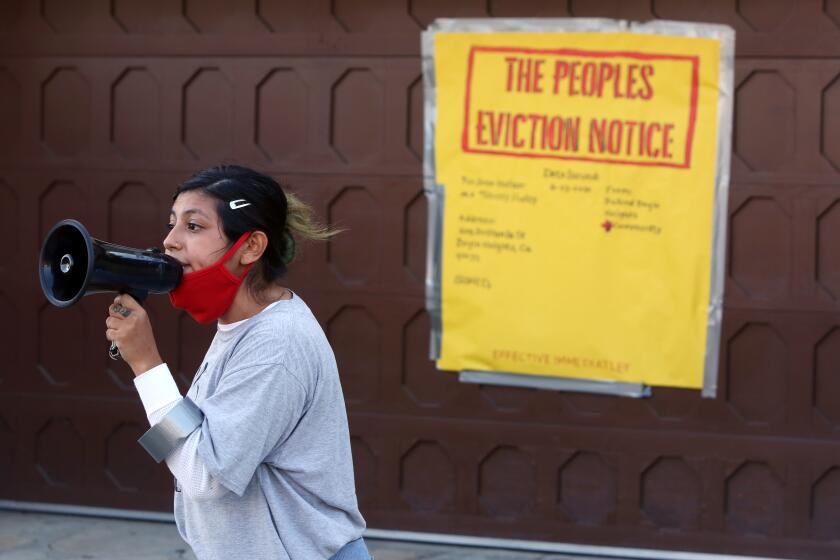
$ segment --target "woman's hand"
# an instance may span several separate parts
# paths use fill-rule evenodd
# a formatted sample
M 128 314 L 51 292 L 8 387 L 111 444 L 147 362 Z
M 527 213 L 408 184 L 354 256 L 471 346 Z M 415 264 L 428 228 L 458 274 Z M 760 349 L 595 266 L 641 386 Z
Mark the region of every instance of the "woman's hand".
M 129 365 L 136 376 L 142 374 L 163 362 L 159 354 L 151 325 L 147 314 L 143 307 L 132 297 L 126 294 L 119 294 L 109 308 L 109 316 L 106 320 L 106 338 L 110 341 L 115 342 L 124 361 Z

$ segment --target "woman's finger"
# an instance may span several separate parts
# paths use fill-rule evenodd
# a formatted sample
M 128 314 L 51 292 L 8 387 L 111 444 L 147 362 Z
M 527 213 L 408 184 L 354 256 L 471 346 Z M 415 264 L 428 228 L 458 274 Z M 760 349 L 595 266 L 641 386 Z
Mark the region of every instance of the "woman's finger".
M 110 315 L 106 320 L 106 328 L 116 330 L 125 326 L 124 319 L 122 316 L 118 316 Z
M 126 318 L 131 315 L 131 311 L 120 304 L 116 303 L 109 307 L 109 316 L 116 318 Z
M 131 295 L 125 294 L 121 294 L 119 303 L 126 309 L 130 311 L 134 311 L 142 307 L 140 305 Z

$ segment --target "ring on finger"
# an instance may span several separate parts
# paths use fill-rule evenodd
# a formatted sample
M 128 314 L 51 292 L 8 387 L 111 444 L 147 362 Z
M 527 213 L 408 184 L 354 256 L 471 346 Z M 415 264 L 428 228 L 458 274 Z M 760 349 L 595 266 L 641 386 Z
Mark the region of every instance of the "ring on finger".
M 131 310 L 128 309 L 124 307 L 120 304 L 114 304 L 112 307 L 113 311 L 121 315 L 125 318 L 129 317 L 131 314 Z

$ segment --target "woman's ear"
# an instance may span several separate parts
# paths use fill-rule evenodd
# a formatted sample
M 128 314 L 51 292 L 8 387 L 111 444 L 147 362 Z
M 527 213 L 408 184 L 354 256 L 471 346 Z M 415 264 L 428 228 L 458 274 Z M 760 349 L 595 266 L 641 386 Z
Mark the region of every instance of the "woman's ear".
M 240 258 L 240 264 L 246 266 L 258 261 L 266 249 L 268 244 L 268 240 L 266 234 L 261 231 L 254 231 L 245 243 Z

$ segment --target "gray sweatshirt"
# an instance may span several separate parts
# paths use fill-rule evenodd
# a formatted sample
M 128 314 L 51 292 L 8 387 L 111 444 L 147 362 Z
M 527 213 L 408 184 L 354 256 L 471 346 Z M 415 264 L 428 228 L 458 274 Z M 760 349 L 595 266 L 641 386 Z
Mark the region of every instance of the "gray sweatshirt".
M 204 412 L 204 423 L 166 459 L 176 476 L 175 513 L 178 530 L 200 560 L 275 559 L 308 560 L 329 558 L 347 543 L 360 537 L 366 525 L 357 507 L 348 427 L 343 396 L 333 352 L 319 324 L 299 295 L 281 301 L 253 317 L 232 326 L 221 326 L 197 371 L 188 394 Z M 154 391 L 139 382 L 148 375 L 146 386 L 166 371 L 144 374 L 136 380 L 151 420 L 170 407 L 149 411 L 149 394 Z

